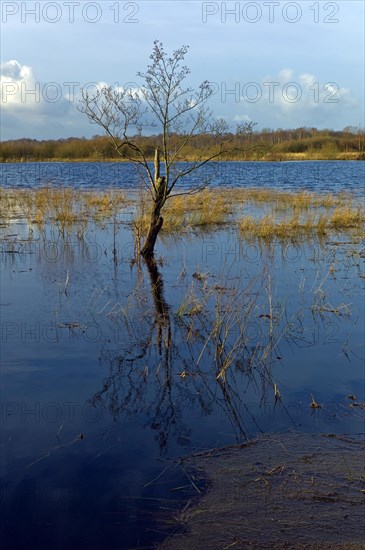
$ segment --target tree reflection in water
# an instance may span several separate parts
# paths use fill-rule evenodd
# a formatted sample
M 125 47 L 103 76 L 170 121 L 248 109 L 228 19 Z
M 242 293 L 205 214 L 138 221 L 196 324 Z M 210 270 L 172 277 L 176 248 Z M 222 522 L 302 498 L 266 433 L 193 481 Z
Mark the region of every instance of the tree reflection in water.
M 214 410 L 220 409 L 230 422 L 238 443 L 251 438 L 253 425 L 255 433 L 264 431 L 259 419 L 260 405 L 253 411 L 245 400 L 245 394 L 249 389 L 260 395 L 260 402 L 263 407 L 266 403 L 269 390 L 273 390 L 272 366 L 282 327 L 283 311 L 273 311 L 271 297 L 264 303 L 271 285 L 267 269 L 258 277 L 249 278 L 245 288 L 239 288 L 241 277 L 233 277 L 239 284 L 216 285 L 208 287 L 197 277 L 196 297 L 190 290 L 184 298 L 183 306 L 174 314 L 165 299 L 163 279 L 155 259 L 143 262 L 149 278 L 153 308 L 152 316 L 145 311 L 144 320 L 126 319 L 129 330 L 128 345 L 121 354 L 103 353 L 102 360 L 109 363 L 109 372 L 103 383 L 103 387 L 90 400 L 92 405 L 107 407 L 112 417 L 116 419 L 126 414 L 146 417 L 146 425 L 155 431 L 161 454 L 165 453 L 172 438 L 188 442 L 191 430 L 186 418 L 193 409 L 198 417 L 211 415 Z M 286 408 L 279 397 L 275 405 Z M 263 307 L 270 307 L 267 313 L 259 315 Z

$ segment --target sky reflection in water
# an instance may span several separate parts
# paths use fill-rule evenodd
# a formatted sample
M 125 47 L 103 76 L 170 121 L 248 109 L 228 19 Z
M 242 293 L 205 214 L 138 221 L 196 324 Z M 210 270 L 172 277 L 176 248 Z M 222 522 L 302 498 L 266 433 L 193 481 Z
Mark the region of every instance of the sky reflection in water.
M 113 225 L 92 226 L 83 242 L 71 236 L 68 242 L 35 231 L 30 240 L 26 224 L 18 223 L 2 229 L 2 386 L 1 499 L 5 541 L 42 548 L 71 548 L 79 544 L 92 548 L 131 548 L 162 539 L 167 529 L 156 528 L 156 515 L 161 520 L 179 505 L 177 500 L 193 493 L 187 474 L 168 460 L 195 450 L 246 441 L 268 431 L 295 430 L 335 433 L 362 433 L 364 414 L 348 396 L 353 395 L 363 402 L 364 255 L 360 243 L 338 244 L 352 239 L 315 239 L 307 244 L 274 243 L 270 246 L 240 239 L 233 229 L 159 240 L 155 269 L 129 264 L 133 254 L 133 239 L 128 224 L 120 224 L 116 263 L 112 253 Z M 313 398 L 322 408 L 310 407 Z M 170 492 L 181 485 L 190 488 Z M 166 468 L 166 473 L 151 483 Z

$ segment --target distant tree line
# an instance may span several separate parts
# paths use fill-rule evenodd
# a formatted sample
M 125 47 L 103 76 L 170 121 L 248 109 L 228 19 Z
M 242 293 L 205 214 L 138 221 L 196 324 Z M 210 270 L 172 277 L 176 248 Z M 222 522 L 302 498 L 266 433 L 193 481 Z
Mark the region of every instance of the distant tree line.
M 227 160 L 259 160 L 322 159 L 365 159 L 365 130 L 350 126 L 340 131 L 302 127 L 294 129 L 272 129 L 266 128 L 261 131 L 256 131 L 245 137 L 246 143 L 242 144 L 242 136 L 235 150 L 234 136 L 227 134 L 225 138 L 232 137 L 232 151 L 222 159 Z M 112 161 L 120 160 L 108 138 L 104 136 L 94 136 L 90 139 L 71 137 L 66 139 L 50 140 L 21 139 L 4 141 L 0 142 L 0 162 L 39 161 Z M 205 133 L 195 137 L 193 141 L 181 151 L 180 159 L 190 161 L 196 159 L 204 148 L 211 137 Z M 153 160 L 155 149 L 160 144 L 161 138 L 159 134 L 149 136 L 134 136 L 133 140 L 144 153 L 148 159 Z M 215 147 L 219 148 L 219 142 Z M 247 151 L 242 153 L 243 148 Z

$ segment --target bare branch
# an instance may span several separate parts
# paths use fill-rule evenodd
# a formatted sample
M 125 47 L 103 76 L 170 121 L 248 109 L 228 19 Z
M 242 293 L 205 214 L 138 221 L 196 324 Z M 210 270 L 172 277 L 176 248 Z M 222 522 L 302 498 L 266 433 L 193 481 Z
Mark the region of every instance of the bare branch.
M 80 110 L 88 117 L 91 123 L 99 125 L 111 140 L 117 153 L 141 168 L 147 176 L 153 203 L 150 227 L 145 244 L 141 252 L 146 257 L 152 254 L 157 235 L 163 224 L 161 211 L 168 197 L 177 195 L 170 195 L 180 180 L 198 170 L 206 164 L 224 156 L 227 152 L 242 150 L 237 144 L 242 136 L 248 137 L 252 134 L 255 124 L 251 122 L 246 122 L 237 127 L 236 133 L 230 133 L 228 123 L 221 119 L 215 119 L 207 104 L 214 92 L 213 86 L 205 79 L 196 90 L 184 84 L 191 71 L 183 62 L 188 51 L 188 46 L 181 46 L 168 56 L 161 42 L 156 40 L 153 45 L 150 62 L 145 72 L 138 72 L 137 76 L 141 79 L 141 87 L 137 90 L 128 90 L 120 88 L 104 87 L 97 88 L 93 95 L 83 90 Z M 158 128 L 160 135 L 156 149 L 154 167 L 147 159 L 147 155 L 139 140 L 143 130 L 147 128 Z M 204 137 L 204 146 L 199 148 L 198 156 L 185 167 L 179 165 L 189 147 L 193 147 L 199 137 Z M 193 189 L 179 194 L 192 194 L 199 191 L 206 186 L 205 182 Z

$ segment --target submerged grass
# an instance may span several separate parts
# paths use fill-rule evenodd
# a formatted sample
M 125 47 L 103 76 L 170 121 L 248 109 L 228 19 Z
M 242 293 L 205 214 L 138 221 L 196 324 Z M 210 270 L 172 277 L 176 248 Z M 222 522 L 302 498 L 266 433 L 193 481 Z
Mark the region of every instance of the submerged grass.
M 317 214 L 310 212 L 304 215 L 300 215 L 298 211 L 279 217 L 272 211 L 260 218 L 256 218 L 252 215 L 248 215 L 242 218 L 239 222 L 239 230 L 244 234 L 268 239 L 276 237 L 283 238 L 291 238 L 314 234 L 324 235 L 333 231 L 347 230 L 349 229 L 362 230 L 364 222 L 364 214 L 360 208 L 356 207 L 347 206 L 345 207 L 337 207 L 332 211 L 328 210 Z
M 180 232 L 192 229 L 213 229 L 231 222 L 237 222 L 241 232 L 266 238 L 304 235 L 311 233 L 325 234 L 332 230 L 339 230 L 353 228 L 358 229 L 362 227 L 365 218 L 363 208 L 354 206 L 352 197 L 346 193 L 335 194 L 321 194 L 305 191 L 295 192 L 272 189 L 239 189 L 217 189 L 205 190 L 199 194 L 172 196 L 165 204 L 163 232 L 168 233 Z M 142 234 L 148 227 L 149 215 L 148 198 L 138 205 L 136 222 Z M 242 217 L 242 210 L 250 211 Z
M 14 218 L 25 218 L 31 227 L 35 226 L 41 229 L 49 222 L 56 226 L 62 234 L 74 231 L 80 236 L 84 233 L 89 221 L 97 222 L 115 217 L 122 207 L 128 203 L 124 193 L 118 190 L 102 192 L 83 191 L 66 187 L 58 188 L 43 187 L 38 189 L 19 190 L 15 189 L 0 189 L 0 198 L 1 202 L 0 217 L 1 222 L 5 223 Z
M 293 192 L 267 188 L 255 188 L 243 189 L 233 188 L 231 189 L 206 189 L 198 193 L 180 194 L 169 197 L 165 205 L 163 213 L 164 218 L 163 233 L 168 234 L 179 233 L 191 230 L 210 230 L 228 223 L 237 223 L 241 234 L 268 239 L 276 237 L 296 237 L 314 234 L 324 235 L 329 232 L 353 229 L 362 230 L 364 219 L 364 209 L 354 204 L 354 199 L 346 194 L 319 194 L 307 191 Z M 102 222 L 108 219 L 116 220 L 123 209 L 130 203 L 125 193 L 119 190 L 97 191 L 87 191 L 69 188 L 57 188 L 45 187 L 37 189 L 0 189 L 1 206 L 0 213 L 0 220 L 3 224 L 14 217 L 25 217 L 31 226 L 35 225 L 41 229 L 50 221 L 63 234 L 72 231 L 83 236 L 89 221 Z M 151 204 L 148 193 L 141 193 L 133 199 L 135 206 L 135 216 L 133 223 L 139 236 L 143 235 L 148 228 Z
M 204 229 L 210 227 L 216 227 L 227 223 L 233 210 L 233 200 L 224 192 L 212 190 L 204 190 L 198 193 L 179 195 L 169 197 L 165 205 L 163 213 L 164 220 L 163 231 L 167 233 L 182 232 L 180 231 L 196 228 Z M 142 234 L 147 230 L 150 218 L 150 207 L 148 194 L 144 194 L 138 198 L 136 222 Z

